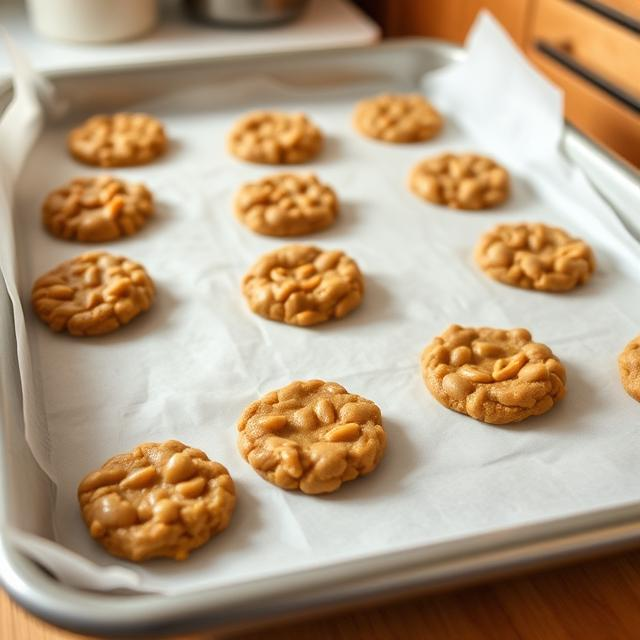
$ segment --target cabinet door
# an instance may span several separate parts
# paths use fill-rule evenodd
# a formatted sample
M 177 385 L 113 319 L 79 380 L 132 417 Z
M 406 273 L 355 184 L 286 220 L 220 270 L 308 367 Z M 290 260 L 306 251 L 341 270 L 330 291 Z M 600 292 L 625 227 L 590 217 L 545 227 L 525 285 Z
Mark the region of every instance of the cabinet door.
M 419 35 L 439 38 L 458 43 L 462 43 L 479 10 L 485 8 L 492 12 L 519 45 L 523 46 L 525 40 L 527 13 L 531 0 L 361 0 L 362 6 L 370 11 L 383 26 L 386 36 Z

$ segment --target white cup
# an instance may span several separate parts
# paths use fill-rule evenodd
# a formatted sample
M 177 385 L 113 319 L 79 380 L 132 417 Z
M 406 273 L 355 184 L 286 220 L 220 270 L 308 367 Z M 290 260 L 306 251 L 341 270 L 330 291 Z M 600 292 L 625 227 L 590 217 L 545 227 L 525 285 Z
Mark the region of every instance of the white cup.
M 157 0 L 27 0 L 30 19 L 35 30 L 41 34 L 51 38 L 86 43 L 104 43 L 132 39 L 152 29 L 157 22 L 158 12 Z

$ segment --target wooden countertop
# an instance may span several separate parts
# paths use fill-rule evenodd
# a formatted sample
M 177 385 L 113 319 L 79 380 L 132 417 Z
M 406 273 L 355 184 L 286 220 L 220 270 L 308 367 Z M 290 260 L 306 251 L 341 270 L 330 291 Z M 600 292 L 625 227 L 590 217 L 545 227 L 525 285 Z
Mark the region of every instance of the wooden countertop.
M 520 640 L 587 640 L 640 639 L 640 551 L 622 555 L 524 577 L 520 577 L 449 593 L 407 600 L 397 603 L 240 635 L 245 640 L 322 640 L 329 639 L 352 640 L 417 639 L 488 640 L 516 638 Z M 12 603 L 4 593 L 0 591 L 0 639 L 5 640 L 81 640 L 82 636 L 62 632 L 35 619 Z M 211 633 L 200 633 L 195 635 L 179 636 L 179 640 L 211 640 L 217 636 Z

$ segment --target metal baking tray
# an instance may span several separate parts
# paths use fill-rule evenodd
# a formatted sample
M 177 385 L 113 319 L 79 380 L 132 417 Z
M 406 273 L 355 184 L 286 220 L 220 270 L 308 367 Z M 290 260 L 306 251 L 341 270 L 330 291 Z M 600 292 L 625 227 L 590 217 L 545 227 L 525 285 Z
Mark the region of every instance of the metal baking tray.
M 240 584 L 183 595 L 109 594 L 80 591 L 64 585 L 15 549 L 0 525 L 0 578 L 8 593 L 27 609 L 54 624 L 79 632 L 102 635 L 159 634 L 208 627 L 231 630 L 298 615 L 475 582 L 501 575 L 626 548 L 640 543 L 640 503 L 636 503 L 426 546 Z M 197 60 L 158 67 L 149 63 L 136 69 L 78 70 L 47 76 L 76 112 L 116 108 L 123 91 L 128 100 L 140 100 L 161 94 L 169 84 L 174 90 L 262 72 L 308 86 L 329 81 L 346 83 L 356 78 L 417 80 L 424 73 L 463 58 L 464 52 L 456 47 L 429 39 L 406 39 L 363 48 L 227 58 L 223 60 Z M 38 491 L 47 491 L 47 481 L 32 456 L 24 438 L 22 401 L 19 380 L 12 309 L 4 281 L 0 278 L 0 522 L 25 508 L 17 503 L 10 487 L 26 483 Z M 638 173 L 567 125 L 563 141 L 565 154 L 585 171 L 598 190 L 609 201 L 633 234 L 640 239 L 640 178 Z M 9 101 L 10 87 L 0 87 L 0 110 Z

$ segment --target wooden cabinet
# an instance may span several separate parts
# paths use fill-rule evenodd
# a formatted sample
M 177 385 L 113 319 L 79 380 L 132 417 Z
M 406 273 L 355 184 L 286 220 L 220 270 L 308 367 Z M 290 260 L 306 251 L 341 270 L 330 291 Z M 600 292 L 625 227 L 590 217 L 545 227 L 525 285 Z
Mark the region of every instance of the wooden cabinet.
M 640 168 L 640 0 L 361 0 L 361 5 L 379 21 L 387 36 L 424 35 L 462 43 L 479 10 L 483 8 L 489 9 L 539 69 L 565 91 L 566 117 L 579 128 Z

